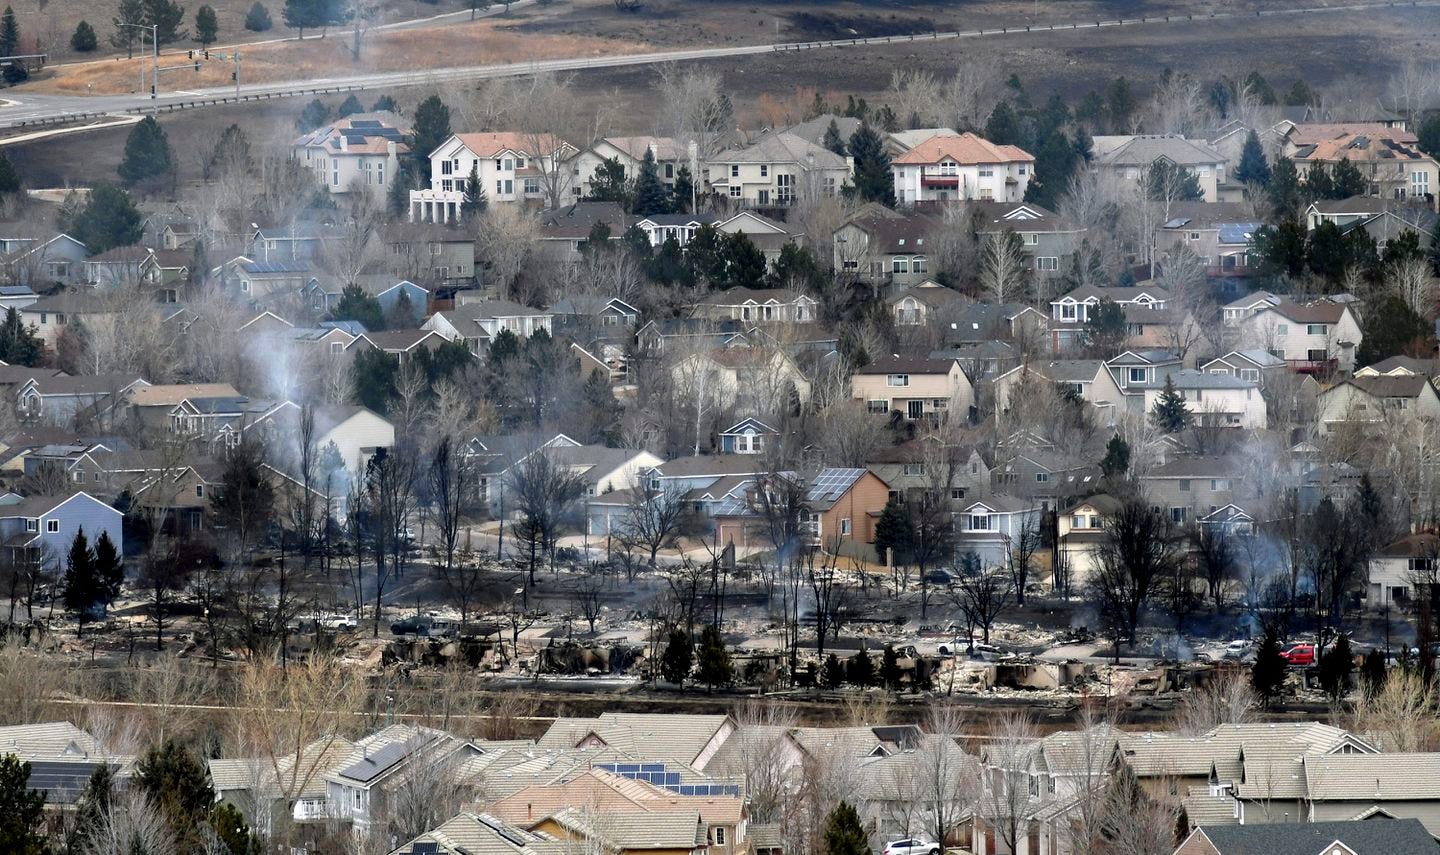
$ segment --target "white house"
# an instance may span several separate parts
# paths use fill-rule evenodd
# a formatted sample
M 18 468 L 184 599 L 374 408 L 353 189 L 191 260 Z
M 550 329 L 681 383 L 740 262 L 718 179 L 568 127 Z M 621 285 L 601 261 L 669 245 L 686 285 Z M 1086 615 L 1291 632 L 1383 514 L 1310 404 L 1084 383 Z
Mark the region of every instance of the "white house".
M 428 188 L 410 191 L 410 220 L 430 222 L 454 222 L 460 219 L 467 183 L 473 170 L 477 175 L 489 204 L 518 204 L 544 207 L 571 201 L 579 196 L 580 189 L 572 169 L 562 164 L 577 154 L 574 146 L 554 136 L 506 132 L 454 134 L 429 155 L 431 174 Z
M 1421 419 L 1440 422 L 1440 394 L 1428 378 L 1420 375 L 1351 377 L 1321 392 L 1318 397 L 1318 415 L 1322 432 L 1329 432 L 1346 423 L 1376 423 L 1394 420 Z
M 491 300 L 459 305 L 454 308 L 435 313 L 422 324 L 423 329 L 435 331 L 449 341 L 463 341 L 472 352 L 477 354 L 503 330 L 507 330 L 523 340 L 538 331 L 552 332 L 553 315 L 549 312 L 503 300 Z
M 1366 594 L 1367 605 L 1373 609 L 1405 608 L 1414 594 L 1417 583 L 1440 579 L 1440 537 L 1429 532 L 1405 536 L 1379 550 L 1369 561 L 1369 572 Z
M 672 137 L 635 136 L 631 137 L 608 137 L 599 140 L 588 149 L 576 155 L 573 165 L 581 195 L 588 196 L 592 191 L 595 174 L 602 164 L 612 159 L 621 165 L 628 180 L 633 180 L 638 176 L 647 150 L 651 153 L 656 162 L 658 177 L 667 188 L 673 188 L 678 171 L 687 165 L 693 156 L 694 143 L 688 148 L 683 142 Z
M 1212 373 L 1186 369 L 1168 373 L 1167 378 L 1184 400 L 1195 424 L 1262 430 L 1268 425 L 1266 404 L 1257 382 L 1241 379 L 1226 373 Z M 1151 385 L 1144 390 L 1144 411 L 1150 413 L 1164 390 L 1163 385 Z
M 343 194 L 361 189 L 381 197 L 398 174 L 400 157 L 410 151 L 404 140 L 412 132 L 394 113 L 383 111 L 346 116 L 300 137 L 292 145 L 292 156 L 312 171 L 322 186 L 331 194 Z
M 904 205 L 927 201 L 976 200 L 1015 202 L 1023 200 L 1034 169 L 1034 156 L 1015 146 L 994 144 L 972 133 L 942 134 L 931 137 L 892 160 L 895 199 Z
M 780 132 L 766 135 L 750 146 L 722 152 L 711 157 L 707 163 L 708 181 L 712 190 L 738 204 L 757 206 L 790 206 L 802 197 L 817 198 L 837 195 L 849 179 L 852 169 L 852 161 L 825 148 L 788 133 Z
M 1321 301 L 1302 305 L 1286 300 L 1259 308 L 1235 324 L 1242 347 L 1263 349 L 1286 360 L 1293 370 L 1304 373 L 1326 373 L 1333 370 L 1349 371 L 1354 368 L 1356 355 L 1362 336 L 1358 321 L 1347 305 L 1329 301 Z

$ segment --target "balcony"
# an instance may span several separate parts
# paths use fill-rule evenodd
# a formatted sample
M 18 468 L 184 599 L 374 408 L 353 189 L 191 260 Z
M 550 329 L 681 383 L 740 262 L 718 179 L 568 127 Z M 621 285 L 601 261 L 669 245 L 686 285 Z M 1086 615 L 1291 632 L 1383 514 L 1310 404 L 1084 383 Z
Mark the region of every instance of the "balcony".
M 1287 364 L 1292 371 L 1296 373 L 1314 375 L 1327 375 L 1333 372 L 1338 366 L 1338 360 L 1334 358 L 1320 360 L 1287 360 Z
M 960 183 L 960 175 L 932 174 L 921 174 L 921 180 L 922 186 L 936 188 L 958 188 Z

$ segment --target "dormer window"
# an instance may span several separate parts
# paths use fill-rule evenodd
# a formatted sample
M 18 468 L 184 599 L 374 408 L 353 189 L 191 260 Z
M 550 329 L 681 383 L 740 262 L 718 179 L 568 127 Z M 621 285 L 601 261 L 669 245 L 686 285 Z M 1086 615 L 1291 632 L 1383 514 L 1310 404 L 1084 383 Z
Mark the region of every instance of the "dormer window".
M 1137 383 L 1142 384 L 1147 382 L 1148 378 L 1148 369 L 1142 368 L 1132 368 L 1128 369 L 1128 381 L 1131 383 Z

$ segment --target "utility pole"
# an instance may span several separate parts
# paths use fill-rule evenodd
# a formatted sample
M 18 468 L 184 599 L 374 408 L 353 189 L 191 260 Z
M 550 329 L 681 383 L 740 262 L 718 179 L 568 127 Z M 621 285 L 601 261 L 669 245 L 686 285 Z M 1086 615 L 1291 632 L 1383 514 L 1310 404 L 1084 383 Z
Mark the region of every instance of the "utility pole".
M 148 25 L 125 23 L 119 23 L 119 26 L 139 29 L 143 32 L 147 31 L 151 34 L 152 42 L 152 80 L 150 91 L 152 102 L 158 101 L 158 86 L 160 69 L 158 63 L 158 25 Z M 144 92 L 144 68 L 143 60 L 139 65 L 139 87 L 138 92 Z M 142 51 L 143 49 L 143 35 L 142 37 Z

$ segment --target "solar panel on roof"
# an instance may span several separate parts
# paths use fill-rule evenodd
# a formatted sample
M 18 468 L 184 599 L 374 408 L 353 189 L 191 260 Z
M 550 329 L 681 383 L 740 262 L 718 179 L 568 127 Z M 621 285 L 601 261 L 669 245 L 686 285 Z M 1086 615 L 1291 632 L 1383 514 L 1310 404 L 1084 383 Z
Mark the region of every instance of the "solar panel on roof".
M 643 763 L 639 765 L 642 771 L 655 772 L 666 772 L 666 765 L 663 763 Z
M 674 786 L 678 786 L 680 783 L 680 775 L 677 773 L 666 773 L 664 776 L 664 782 L 663 786 L 669 787 Z
M 352 120 L 351 125 L 354 128 L 365 128 L 380 127 L 381 123 L 376 120 Z
M 411 746 L 404 743 L 393 743 L 378 750 L 341 772 L 341 776 L 367 784 L 410 754 Z
M 434 842 L 418 842 L 413 845 L 411 851 L 412 855 L 438 855 L 438 844 Z
M 96 762 L 45 761 L 30 762 L 30 775 L 27 786 L 31 791 L 45 791 L 49 802 L 57 804 L 74 804 L 83 792 L 94 771 L 104 764 Z

